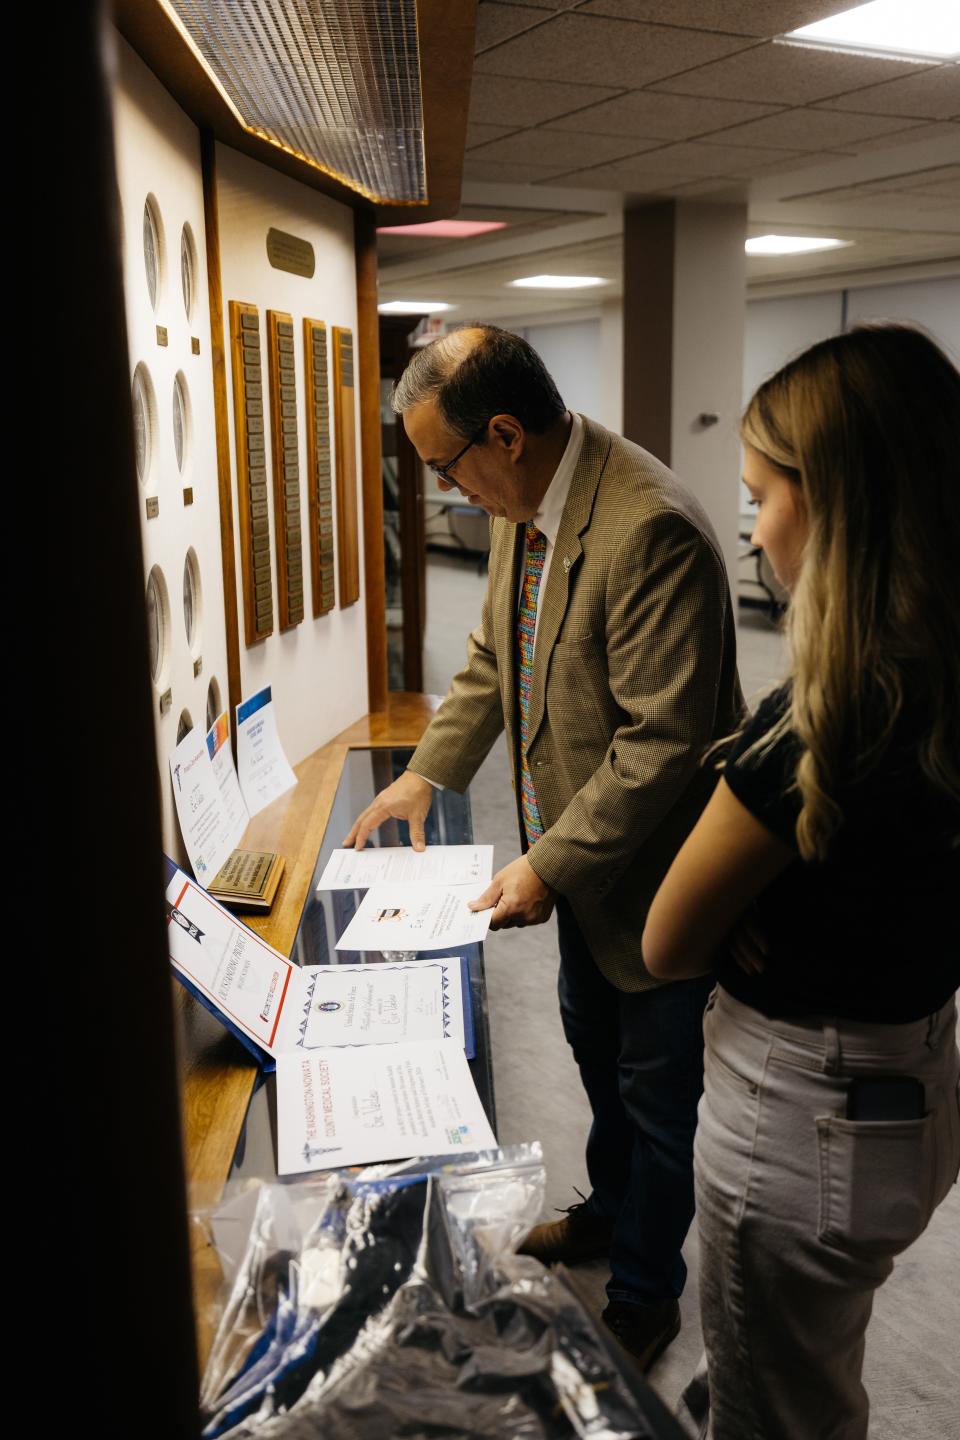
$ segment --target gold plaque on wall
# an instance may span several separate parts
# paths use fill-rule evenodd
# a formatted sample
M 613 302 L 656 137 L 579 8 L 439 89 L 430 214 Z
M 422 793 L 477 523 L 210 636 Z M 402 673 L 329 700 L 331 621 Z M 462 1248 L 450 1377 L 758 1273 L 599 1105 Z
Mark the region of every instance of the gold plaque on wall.
M 327 339 L 326 327 L 322 322 L 304 319 L 305 378 L 306 382 L 308 491 L 313 613 L 316 618 L 327 613 L 335 606 L 335 560 L 331 474 Z
M 300 503 L 299 449 L 294 350 L 294 330 L 292 316 L 268 309 L 267 320 L 270 383 L 270 420 L 272 444 L 275 541 L 281 630 L 287 630 L 302 622 L 304 615 L 303 560 Z
M 340 606 L 345 607 L 357 601 L 360 595 L 358 514 L 357 494 L 354 362 L 353 336 L 349 328 L 333 327 L 334 381 L 334 415 L 336 434 L 337 524 L 339 559 L 339 592 Z
M 306 278 L 312 278 L 316 267 L 314 247 L 308 240 L 271 227 L 267 233 L 266 246 L 269 263 L 274 268 Z
M 267 496 L 266 456 L 262 414 L 263 381 L 258 312 L 255 306 L 230 300 L 229 311 L 232 361 L 241 563 L 242 569 L 245 639 L 248 647 L 273 633 L 273 596 L 270 560 L 269 515 L 261 507 Z

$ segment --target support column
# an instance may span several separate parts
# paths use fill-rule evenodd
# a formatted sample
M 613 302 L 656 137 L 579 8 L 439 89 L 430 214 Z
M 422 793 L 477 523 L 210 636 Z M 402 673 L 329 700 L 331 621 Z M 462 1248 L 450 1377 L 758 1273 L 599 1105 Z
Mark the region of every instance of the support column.
M 624 217 L 623 405 L 625 436 L 646 448 L 671 467 L 703 504 L 718 534 L 733 586 L 736 570 L 740 457 L 737 428 L 741 407 L 745 306 L 745 266 L 746 206 L 670 201 L 626 211 Z

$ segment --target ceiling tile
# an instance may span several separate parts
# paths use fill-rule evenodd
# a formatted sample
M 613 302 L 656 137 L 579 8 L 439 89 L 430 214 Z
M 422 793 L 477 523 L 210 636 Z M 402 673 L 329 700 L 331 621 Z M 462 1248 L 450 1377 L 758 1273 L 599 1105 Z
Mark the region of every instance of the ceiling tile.
M 473 158 L 554 165 L 569 169 L 605 162 L 661 146 L 662 141 L 658 139 L 643 141 L 634 138 L 572 133 L 546 129 L 530 129 L 496 140 L 473 153 Z
M 563 184 L 572 188 L 598 189 L 638 194 L 655 194 L 668 197 L 685 182 L 680 178 L 673 179 L 662 173 L 651 173 L 625 168 L 622 162 L 574 172 L 563 177 Z
M 807 165 L 820 158 L 823 152 L 798 151 L 794 152 L 764 148 L 687 142 L 667 146 L 658 150 L 640 154 L 634 159 L 624 159 L 603 167 L 607 170 L 616 168 L 650 174 L 661 174 L 682 181 L 720 176 L 742 178 L 775 172 Z
M 863 152 L 896 147 L 923 141 L 954 137 L 960 146 L 960 124 L 947 122 L 927 124 L 916 122 L 903 129 L 873 140 L 858 142 L 855 148 L 859 152 Z
M 651 86 L 656 91 L 795 105 L 842 96 L 853 88 L 913 73 L 931 70 L 929 66 L 911 66 L 897 60 L 768 43 L 707 65 L 702 65 Z
M 735 51 L 751 42 L 747 40 L 569 13 L 565 13 L 477 58 L 474 73 L 586 82 L 634 88 Z
M 478 6 L 476 32 L 475 53 L 479 55 L 488 49 L 548 19 L 543 10 L 525 4 L 495 3 L 488 0 Z
M 471 92 L 470 122 L 509 124 L 514 127 L 531 126 L 606 99 L 617 93 L 615 88 L 588 85 L 564 84 L 533 80 L 522 81 L 474 73 Z
M 853 93 L 835 96 L 822 102 L 824 108 L 877 115 L 904 116 L 922 119 L 948 119 L 960 115 L 960 65 L 942 65 L 921 73 L 889 80 L 885 83 L 858 89 Z
M 589 0 L 580 13 L 614 16 L 619 18 L 756 37 L 768 38 L 830 16 L 838 11 L 838 0 L 765 0 L 761 5 L 754 0 Z
M 474 123 L 468 125 L 466 144 L 467 150 L 483 145 L 507 135 L 514 133 L 516 126 L 481 123 Z
M 777 107 L 742 101 L 710 100 L 661 92 L 635 91 L 614 98 L 549 123 L 548 128 L 596 134 L 623 135 L 678 140 L 774 113 Z
M 525 184 L 548 180 L 566 171 L 570 167 L 565 164 L 559 165 L 540 165 L 532 163 L 514 163 L 481 159 L 478 155 L 468 154 L 465 159 L 464 172 L 464 180 Z
M 725 129 L 715 137 L 719 143 L 738 143 L 789 149 L 822 149 L 840 150 L 853 148 L 858 141 L 894 131 L 902 125 L 900 118 L 845 114 L 822 109 L 800 108 L 786 111 Z

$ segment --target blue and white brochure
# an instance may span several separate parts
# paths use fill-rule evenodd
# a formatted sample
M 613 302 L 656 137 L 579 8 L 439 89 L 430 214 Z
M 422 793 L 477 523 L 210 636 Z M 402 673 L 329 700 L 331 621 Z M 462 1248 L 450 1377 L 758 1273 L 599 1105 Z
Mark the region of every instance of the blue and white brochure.
M 298 782 L 282 748 L 270 686 L 266 686 L 237 706 L 237 768 L 239 784 L 249 815 L 253 816 Z

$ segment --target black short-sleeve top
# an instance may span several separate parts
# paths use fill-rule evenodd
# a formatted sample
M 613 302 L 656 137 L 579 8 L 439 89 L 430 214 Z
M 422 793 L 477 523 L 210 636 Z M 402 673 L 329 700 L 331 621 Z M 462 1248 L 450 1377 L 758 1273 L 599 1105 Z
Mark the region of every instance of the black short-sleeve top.
M 755 901 L 757 916 L 769 942 L 770 956 L 763 974 L 747 975 L 726 952 L 717 971 L 720 983 L 735 997 L 772 1018 L 827 1016 L 862 1022 L 907 1023 L 939 1010 L 960 986 L 960 806 L 926 780 L 917 760 L 916 725 L 905 716 L 884 755 L 867 774 L 841 782 L 836 797 L 844 817 L 824 862 L 804 862 L 799 855 Z M 735 742 L 723 772 L 726 783 L 743 805 L 773 833 L 796 849 L 795 826 L 802 802 L 793 784 L 800 747 L 792 733 L 753 757 L 745 752 L 782 716 L 790 701 L 786 686 L 766 699 Z

